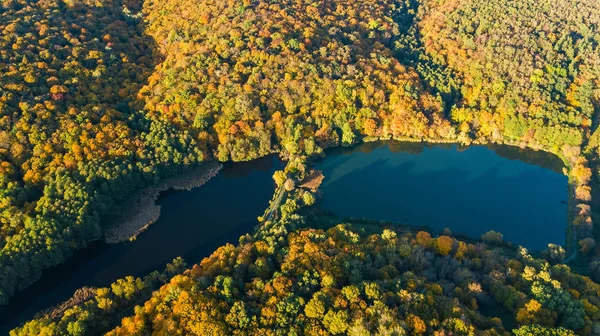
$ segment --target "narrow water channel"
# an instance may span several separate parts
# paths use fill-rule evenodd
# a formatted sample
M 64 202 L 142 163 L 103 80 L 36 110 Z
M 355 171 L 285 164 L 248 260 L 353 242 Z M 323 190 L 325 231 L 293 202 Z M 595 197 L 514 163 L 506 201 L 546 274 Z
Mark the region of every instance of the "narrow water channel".
M 159 220 L 132 242 L 115 245 L 108 245 L 102 242 L 96 242 L 79 251 L 65 263 L 44 271 L 41 279 L 31 286 L 13 297 L 7 306 L 0 306 L 0 334 L 5 335 L 20 324 L 32 318 L 38 312 L 53 306 L 71 297 L 76 290 L 84 286 L 105 287 L 118 279 L 129 275 L 142 276 L 154 270 L 162 270 L 167 263 L 180 255 L 191 266 L 210 254 L 220 246 L 226 243 L 237 243 L 240 236 L 253 231 L 257 223 L 257 217 L 263 214 L 274 191 L 274 183 L 272 177 L 275 170 L 283 168 L 283 164 L 275 155 L 256 160 L 226 165 L 219 174 L 201 187 L 188 191 L 169 191 L 162 194 L 159 201 L 161 212 Z

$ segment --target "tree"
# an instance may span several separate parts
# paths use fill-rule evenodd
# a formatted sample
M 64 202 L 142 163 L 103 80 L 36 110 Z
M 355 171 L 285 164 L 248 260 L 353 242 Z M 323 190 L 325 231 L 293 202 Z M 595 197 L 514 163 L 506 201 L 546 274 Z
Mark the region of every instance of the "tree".
M 323 323 L 327 328 L 330 333 L 336 335 L 344 333 L 349 327 L 348 322 L 348 315 L 346 311 L 341 310 L 339 311 L 329 310 L 325 316 L 324 315 Z
M 432 239 L 431 235 L 427 232 L 423 231 L 419 231 L 416 236 L 416 243 L 424 247 L 427 247 L 431 245 Z
M 353 144 L 356 140 L 356 136 L 349 123 L 345 123 L 342 128 L 342 143 L 344 146 L 348 146 Z
M 442 235 L 435 240 L 436 249 L 439 254 L 443 255 L 447 255 L 452 251 L 453 245 L 453 239 L 450 237 Z
M 273 178 L 277 186 L 279 187 L 283 186 L 287 179 L 287 176 L 285 172 L 281 170 L 277 170 L 273 175 Z
M 595 240 L 592 238 L 588 238 L 590 237 L 586 238 L 585 238 L 579 241 L 580 249 L 581 252 L 585 254 L 587 254 L 589 253 L 595 248 L 596 244 Z
M 407 325 L 408 324 L 411 331 L 413 333 L 417 335 L 423 334 L 426 332 L 427 328 L 425 322 L 419 317 L 415 315 L 411 314 L 406 318 Z
M 316 199 L 314 195 L 310 192 L 307 191 L 303 193 L 302 197 L 304 204 L 308 206 L 312 206 L 316 201 Z
M 248 327 L 250 323 L 250 319 L 247 313 L 245 305 L 243 301 L 236 301 L 231 308 L 229 314 L 225 317 L 225 321 L 233 327 L 237 329 L 244 329 Z
M 485 243 L 492 244 L 502 244 L 503 240 L 503 235 L 493 230 L 490 230 L 481 236 L 481 238 Z
M 596 281 L 600 281 L 600 259 L 596 258 L 590 262 L 588 266 L 588 273 L 592 279 Z
M 304 312 L 307 317 L 320 319 L 324 316 L 326 307 L 322 299 L 324 295 L 320 293 L 316 293 L 309 301 L 304 308 Z
M 559 245 L 552 244 L 548 244 L 548 248 L 544 251 L 542 253 L 543 256 L 550 262 L 554 264 L 560 263 L 565 257 L 565 253 L 566 253 L 563 247 Z
M 286 191 L 290 191 L 294 189 L 295 187 L 295 182 L 291 178 L 287 178 L 284 183 L 284 187 Z
M 546 336 L 573 336 L 577 335 L 572 331 L 567 329 L 562 328 L 558 328 L 546 327 L 538 325 L 529 325 L 527 326 L 523 326 L 517 329 L 514 329 L 513 332 L 516 336 L 529 336 L 533 335 Z

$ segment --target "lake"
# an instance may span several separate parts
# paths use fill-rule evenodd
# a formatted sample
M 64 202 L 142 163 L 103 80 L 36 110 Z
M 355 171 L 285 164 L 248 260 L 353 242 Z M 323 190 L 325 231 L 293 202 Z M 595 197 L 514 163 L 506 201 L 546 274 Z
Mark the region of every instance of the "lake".
M 325 176 L 321 189 L 323 196 L 321 206 L 341 216 L 384 220 L 418 226 L 426 226 L 438 233 L 449 227 L 453 233 L 476 238 L 490 230 L 500 231 L 506 240 L 533 250 L 545 249 L 548 243 L 565 245 L 565 232 L 567 223 L 568 179 L 562 172 L 562 161 L 552 154 L 504 146 L 470 146 L 465 148 L 454 145 L 429 145 L 421 143 L 376 142 L 363 144 L 350 149 L 335 148 L 326 158 L 315 165 L 316 169 L 322 170 Z
M 532 249 L 543 249 L 549 242 L 564 245 L 567 220 L 567 205 L 561 202 L 568 200 L 567 177 L 562 174 L 562 162 L 553 155 L 504 146 L 475 146 L 464 148 L 453 145 L 433 145 L 393 142 L 363 143 L 351 149 L 339 148 L 327 151 L 327 158 L 315 163 L 315 168 L 322 170 L 326 177 L 322 185 L 323 197 L 319 205 L 341 216 L 387 220 L 406 224 L 425 225 L 438 232 L 447 227 L 456 233 L 463 233 L 474 238 L 491 229 L 502 232 L 505 239 Z M 190 266 L 210 254 L 218 247 L 228 242 L 236 243 L 240 236 L 253 231 L 257 223 L 257 217 L 263 214 L 274 192 L 273 173 L 284 166 L 276 157 L 272 156 L 250 162 L 227 164 L 220 174 L 201 187 L 188 191 L 166 192 L 158 199 L 162 209 L 159 220 L 132 242 L 114 245 L 97 242 L 78 252 L 65 263 L 45 271 L 40 281 L 13 297 L 8 305 L 0 308 L 0 333 L 4 334 L 21 323 L 32 318 L 35 313 L 68 299 L 76 289 L 86 286 L 105 286 L 127 275 L 142 276 L 152 271 L 161 269 L 174 258 L 182 256 Z

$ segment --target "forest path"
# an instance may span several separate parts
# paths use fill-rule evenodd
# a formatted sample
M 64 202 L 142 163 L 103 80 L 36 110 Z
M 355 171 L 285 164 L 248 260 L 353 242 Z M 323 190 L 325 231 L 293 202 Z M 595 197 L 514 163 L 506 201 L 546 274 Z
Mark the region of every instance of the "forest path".
M 277 192 L 278 193 L 270 207 L 270 208 L 266 217 L 265 216 L 265 221 L 269 221 L 272 219 L 273 215 L 277 210 L 285 193 L 285 189 L 281 186 Z

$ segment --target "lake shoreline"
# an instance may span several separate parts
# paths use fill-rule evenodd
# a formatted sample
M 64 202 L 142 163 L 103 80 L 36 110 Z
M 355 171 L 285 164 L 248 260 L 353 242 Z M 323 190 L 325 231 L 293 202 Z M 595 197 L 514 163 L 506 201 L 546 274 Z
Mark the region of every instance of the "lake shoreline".
M 511 147 L 517 147 L 525 150 L 529 150 L 545 152 L 554 155 L 561 160 L 564 166 L 563 174 L 568 177 L 568 198 L 566 234 L 566 240 L 565 247 L 567 254 L 565 262 L 569 262 L 574 259 L 577 259 L 578 254 L 576 230 L 574 226 L 575 214 L 575 209 L 579 203 L 586 203 L 576 201 L 575 192 L 576 184 L 572 175 L 572 170 L 575 163 L 570 160 L 567 156 L 558 149 L 539 145 L 532 145 L 526 142 L 503 138 L 498 141 L 487 141 L 479 139 L 473 139 L 467 143 L 459 141 L 458 139 L 428 138 L 395 137 L 389 136 L 367 136 L 356 142 L 357 144 L 362 143 L 380 141 L 393 141 L 417 143 L 440 144 L 452 144 L 461 145 L 467 147 L 474 145 L 503 145 Z
M 161 194 L 170 190 L 190 190 L 202 185 L 218 174 L 223 166 L 215 160 L 210 160 L 198 167 L 168 178 L 156 185 L 145 189 L 135 194 L 125 206 L 124 213 L 116 218 L 104 234 L 104 240 L 109 244 L 117 244 L 133 240 L 160 218 L 161 206 L 157 204 Z M 541 146 L 533 146 L 506 139 L 498 141 L 483 141 L 476 139 L 466 143 L 461 142 L 456 139 L 418 138 L 382 136 L 367 136 L 358 140 L 354 145 L 377 141 L 394 141 L 410 143 L 453 144 L 469 147 L 473 145 L 503 145 L 537 151 L 547 152 L 559 158 L 564 165 L 564 174 L 569 178 L 568 187 L 569 198 L 568 217 L 566 228 L 567 233 L 566 250 L 575 252 L 574 229 L 572 224 L 573 216 L 573 206 L 574 188 L 571 177 L 572 163 L 558 150 Z M 344 146 L 339 145 L 328 148 L 339 148 Z M 323 152 L 323 156 L 328 156 Z
M 133 240 L 140 234 L 146 230 L 159 219 L 161 211 L 161 206 L 156 203 L 162 193 L 171 190 L 181 191 L 186 190 L 188 191 L 201 186 L 217 175 L 223 167 L 218 161 L 211 160 L 195 168 L 193 168 L 175 176 L 167 178 L 156 185 L 144 189 L 134 194 L 125 204 L 123 213 L 113 220 L 113 224 L 105 230 L 104 237 L 105 242 L 109 244 L 117 244 Z
M 211 160 L 199 166 L 187 170 L 179 174 L 161 181 L 156 185 L 152 187 L 144 189 L 130 197 L 133 207 L 129 206 L 123 206 L 123 213 L 132 217 L 140 216 L 141 219 L 151 218 L 145 214 L 157 209 L 156 218 L 160 216 L 161 210 L 161 206 L 155 203 L 162 203 L 162 199 L 168 197 L 170 193 L 169 190 L 189 190 L 201 186 L 218 174 L 221 168 L 221 164 L 215 160 Z M 149 222 L 139 221 L 130 226 L 130 231 L 124 231 L 120 241 L 108 242 L 114 248 L 129 246 L 129 244 L 119 244 L 117 243 L 132 240 L 145 230 L 149 228 L 154 221 Z M 377 140 L 420 143 L 434 143 L 462 144 L 458 141 L 437 141 L 434 139 L 393 139 L 385 138 L 379 139 L 378 137 L 374 139 L 360 139 L 356 144 Z M 269 184 L 269 193 L 272 199 L 276 194 L 271 187 L 272 183 L 272 173 L 269 173 L 268 179 L 262 182 L 261 185 Z M 128 221 L 124 221 L 120 218 L 119 223 L 114 219 L 112 222 L 117 226 L 121 227 Z M 138 238 L 138 242 L 143 241 L 147 234 L 152 235 L 150 231 Z M 470 145 L 486 145 L 479 142 L 472 142 L 469 144 L 463 144 L 467 147 Z M 213 191 L 213 184 L 202 187 Z M 227 172 L 223 172 L 220 177 L 228 176 Z M 330 148 L 342 148 L 343 146 L 330 146 Z M 330 155 L 323 152 L 323 157 L 327 157 Z M 165 204 L 165 208 L 162 209 L 163 213 L 168 209 Z M 132 252 L 128 250 L 127 253 L 129 256 Z M 256 226 L 250 233 L 255 232 Z M 289 160 L 291 157 L 283 155 Z M 310 164 L 312 160 L 309 159 L 307 163 Z M 230 166 L 226 163 L 227 170 Z M 233 167 L 238 163 L 233 163 Z M 252 185 L 253 189 L 257 185 Z M 415 229 L 415 226 L 409 226 Z M 518 147 L 523 146 L 512 145 Z M 172 194 L 179 194 L 175 192 Z
M 380 144 L 392 143 L 419 144 L 427 147 L 441 145 L 444 147 L 457 145 L 459 151 L 475 146 L 483 146 L 487 148 L 502 148 L 502 146 L 511 147 L 518 151 L 522 150 L 549 154 L 555 158 L 555 162 L 552 168 L 548 168 L 568 178 L 564 187 L 566 192 L 565 200 L 567 200 L 566 219 L 563 234 L 565 238 L 564 242 L 559 244 L 563 246 L 567 252 L 567 257 L 576 254 L 576 243 L 574 235 L 573 218 L 573 209 L 576 203 L 574 200 L 574 185 L 572 175 L 572 168 L 573 164 L 569 159 L 562 151 L 555 148 L 545 148 L 541 146 L 531 146 L 521 142 L 504 139 L 500 141 L 491 141 L 473 140 L 466 143 L 462 142 L 457 139 L 417 138 L 382 136 L 360 137 L 352 146 L 346 146 L 347 150 L 369 143 L 382 143 Z M 337 153 L 335 150 L 331 152 L 324 151 L 321 157 L 315 158 L 309 161 L 311 167 L 318 162 L 322 161 L 332 153 Z M 510 160 L 515 160 L 515 157 L 505 156 Z M 345 146 L 338 146 L 329 149 L 340 148 Z M 540 251 L 546 247 L 539 247 Z M 357 217 L 364 217 L 362 214 Z M 533 162 L 529 164 L 537 164 Z

